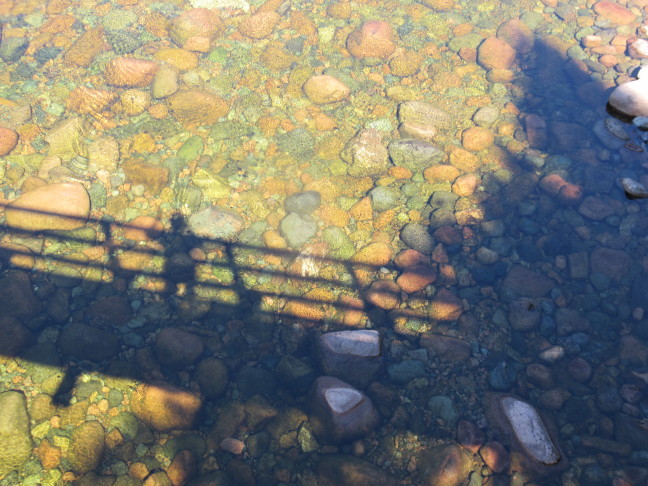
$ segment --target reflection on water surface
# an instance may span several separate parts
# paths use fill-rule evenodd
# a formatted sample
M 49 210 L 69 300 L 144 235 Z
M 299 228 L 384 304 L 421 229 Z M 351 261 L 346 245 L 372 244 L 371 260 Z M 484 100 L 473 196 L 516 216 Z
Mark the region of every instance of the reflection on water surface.
M 456 0 L 301 2 L 285 0 L 51 1 L 0 0 L 0 181 L 2 213 L 0 232 L 0 484 L 347 485 L 648 485 L 648 322 L 645 318 L 648 220 L 644 217 L 646 100 L 638 72 L 648 54 L 644 0 L 583 2 L 473 2 Z

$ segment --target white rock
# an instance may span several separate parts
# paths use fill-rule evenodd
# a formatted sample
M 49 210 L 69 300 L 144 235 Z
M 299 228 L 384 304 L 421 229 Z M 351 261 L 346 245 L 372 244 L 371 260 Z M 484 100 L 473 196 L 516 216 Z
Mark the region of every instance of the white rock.
M 536 460 L 546 465 L 555 464 L 560 461 L 561 457 L 550 436 L 539 414 L 532 406 L 527 403 L 512 397 L 504 397 L 501 402 L 503 411 L 507 418 L 516 437 L 527 453 Z
M 190 2 L 193 8 L 223 9 L 239 9 L 248 12 L 250 8 L 250 6 L 248 2 L 244 0 L 191 0 Z
M 629 116 L 648 116 L 648 81 L 644 73 L 640 73 L 641 75 L 640 79 L 622 84 L 615 88 L 609 98 L 608 103 L 619 112 Z
M 331 388 L 324 391 L 324 396 L 329 407 L 336 413 L 343 414 L 349 411 L 363 400 L 362 395 L 358 390 L 348 388 Z

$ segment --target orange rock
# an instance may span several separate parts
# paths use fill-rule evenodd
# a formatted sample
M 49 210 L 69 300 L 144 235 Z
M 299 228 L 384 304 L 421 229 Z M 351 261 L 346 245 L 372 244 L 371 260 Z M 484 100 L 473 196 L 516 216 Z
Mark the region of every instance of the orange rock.
M 177 68 L 178 70 L 183 71 L 194 69 L 198 66 L 199 60 L 196 54 L 186 49 L 176 48 L 159 49 L 154 55 L 155 59 L 171 65 Z
M 440 165 L 434 165 L 427 168 L 423 173 L 425 180 L 431 183 L 448 182 L 452 182 L 460 175 L 460 171 L 455 167 L 451 165 L 442 164 Z
M 131 399 L 131 410 L 138 418 L 157 431 L 169 431 L 175 429 L 189 429 L 193 424 L 202 404 L 201 399 L 189 391 L 164 383 L 141 384 L 133 393 Z
M 64 61 L 69 64 L 73 64 L 82 67 L 88 67 L 99 53 L 108 49 L 108 45 L 105 41 L 103 27 L 94 27 L 84 32 L 67 51 L 64 56 Z
M 244 20 L 239 25 L 239 31 L 247 37 L 254 39 L 261 39 L 270 36 L 272 33 L 274 28 L 281 18 L 279 13 L 272 11 L 265 12 L 257 12 Z
M 0 127 L 0 156 L 4 156 L 8 154 L 16 147 L 19 137 L 18 133 L 13 130 L 4 127 Z
M 516 52 L 506 41 L 494 37 L 490 37 L 483 41 L 479 46 L 477 52 L 477 59 L 479 64 L 486 69 L 508 69 L 512 67 L 516 57 Z
M 359 250 L 353 257 L 352 261 L 356 263 L 361 263 L 374 266 L 380 266 L 387 265 L 391 260 L 393 253 L 391 246 L 382 242 L 373 242 Z
M 35 450 L 36 454 L 41 462 L 41 463 L 45 469 L 53 469 L 57 467 L 60 463 L 61 456 L 62 456 L 60 448 L 52 445 L 47 439 L 44 439 L 39 446 Z
M 359 221 L 364 221 L 373 219 L 373 212 L 371 202 L 371 197 L 365 196 L 353 205 L 350 210 L 350 215 L 355 219 Z
M 117 98 L 117 94 L 113 92 L 104 90 L 93 89 L 83 86 L 79 86 L 71 91 L 68 97 L 66 104 L 67 108 L 80 114 L 92 114 L 96 115 L 112 104 Z
M 38 187 L 31 191 L 24 193 L 9 204 L 5 209 L 5 217 L 8 226 L 29 231 L 56 230 L 67 230 L 76 229 L 84 226 L 90 211 L 90 198 L 84 187 L 78 183 L 57 183 Z
M 373 20 L 364 23 L 361 27 L 351 32 L 347 38 L 346 45 L 347 49 L 351 55 L 357 58 L 364 58 L 371 57 L 384 59 L 389 57 L 396 50 L 395 39 L 395 34 L 390 24 L 384 21 Z
M 449 321 L 457 320 L 463 312 L 462 304 L 461 300 L 450 291 L 446 289 L 440 289 L 434 297 L 431 302 L 429 310 L 429 318 L 434 320 Z
M 466 174 L 461 176 L 456 179 L 452 186 L 452 191 L 459 196 L 464 197 L 472 195 L 481 182 L 480 177 L 475 174 Z
M 479 126 L 467 129 L 462 132 L 462 144 L 465 149 L 472 152 L 478 152 L 491 146 L 494 141 L 494 135 L 490 130 L 484 127 L 477 127 Z
M 366 300 L 378 308 L 386 310 L 391 310 L 399 305 L 401 288 L 394 282 L 390 280 L 376 280 L 370 285 L 365 294 Z
M 120 87 L 144 87 L 150 85 L 159 68 L 158 64 L 152 61 L 145 60 L 132 57 L 121 56 L 112 60 L 106 65 L 104 73 L 108 84 Z

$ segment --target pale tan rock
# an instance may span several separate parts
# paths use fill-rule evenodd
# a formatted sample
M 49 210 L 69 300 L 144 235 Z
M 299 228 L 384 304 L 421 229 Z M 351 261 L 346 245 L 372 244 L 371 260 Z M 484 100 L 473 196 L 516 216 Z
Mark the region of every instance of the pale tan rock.
M 347 36 L 346 48 L 353 57 L 360 58 L 378 58 L 385 59 L 392 55 L 396 49 L 395 38 L 395 34 L 390 24 L 384 21 L 372 20 L 365 23 L 360 27 Z
M 346 84 L 334 77 L 329 75 L 316 75 L 308 79 L 303 87 L 304 92 L 313 103 L 320 104 L 334 103 L 346 99 L 350 93 L 350 89 Z
M 266 12 L 257 12 L 243 21 L 239 26 L 239 31 L 244 35 L 253 39 L 261 39 L 267 37 L 272 34 L 274 28 L 281 18 L 281 17 L 277 12 L 271 11 Z
M 90 212 L 90 198 L 85 188 L 81 184 L 68 182 L 45 185 L 23 194 L 10 203 L 5 210 L 5 215 L 8 226 L 29 231 L 56 230 L 70 230 L 79 228 L 85 225 Z
M 202 404 L 199 397 L 186 390 L 162 383 L 157 384 L 153 383 L 147 385 L 142 384 L 134 391 L 131 400 L 131 409 L 138 418 L 157 431 L 169 431 L 175 429 L 189 429 L 193 424 Z

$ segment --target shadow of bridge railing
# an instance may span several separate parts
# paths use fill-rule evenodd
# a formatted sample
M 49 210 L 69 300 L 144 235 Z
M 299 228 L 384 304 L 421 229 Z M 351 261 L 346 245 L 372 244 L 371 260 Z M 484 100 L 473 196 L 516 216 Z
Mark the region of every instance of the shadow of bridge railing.
M 0 314 L 18 319 L 29 330 L 27 337 L 0 345 L 0 356 L 20 356 L 23 350 L 36 341 L 43 330 L 55 326 L 62 334 L 70 325 L 88 336 L 73 348 L 60 350 L 65 358 L 98 362 L 113 358 L 103 347 L 118 338 L 123 352 L 125 333 L 138 334 L 141 338 L 134 340 L 144 346 L 148 334 L 167 325 L 182 325 L 199 335 L 212 332 L 234 319 L 245 322 L 252 320 L 273 325 L 298 323 L 305 329 L 354 328 L 367 326 L 372 309 L 391 322 L 397 319 L 427 320 L 426 306 L 405 307 L 376 305 L 376 301 L 401 302 L 400 290 L 394 286 L 381 288 L 369 298 L 367 287 L 378 278 L 385 265 L 369 263 L 366 258 L 345 260 L 323 256 L 311 247 L 301 251 L 284 248 L 261 247 L 233 241 L 200 237 L 187 230 L 181 217 L 176 218 L 171 229 L 148 233 L 142 226 L 100 219 L 79 218 L 25 209 L 25 214 L 34 213 L 75 221 L 76 230 L 55 231 L 21 227 L 21 223 L 0 224 Z M 172 304 L 172 314 L 162 322 L 132 323 L 138 312 L 126 312 L 127 318 L 119 322 L 111 322 L 112 305 L 123 306 L 133 300 L 147 301 L 156 299 Z M 33 290 L 44 282 L 68 291 L 72 305 L 69 312 L 53 313 L 48 304 L 51 295 Z M 88 312 L 92 305 L 113 296 L 127 294 L 130 299 L 105 303 L 98 311 Z M 124 236 L 131 229 L 141 235 L 140 242 Z M 38 355 L 31 354 L 25 359 L 38 361 Z

